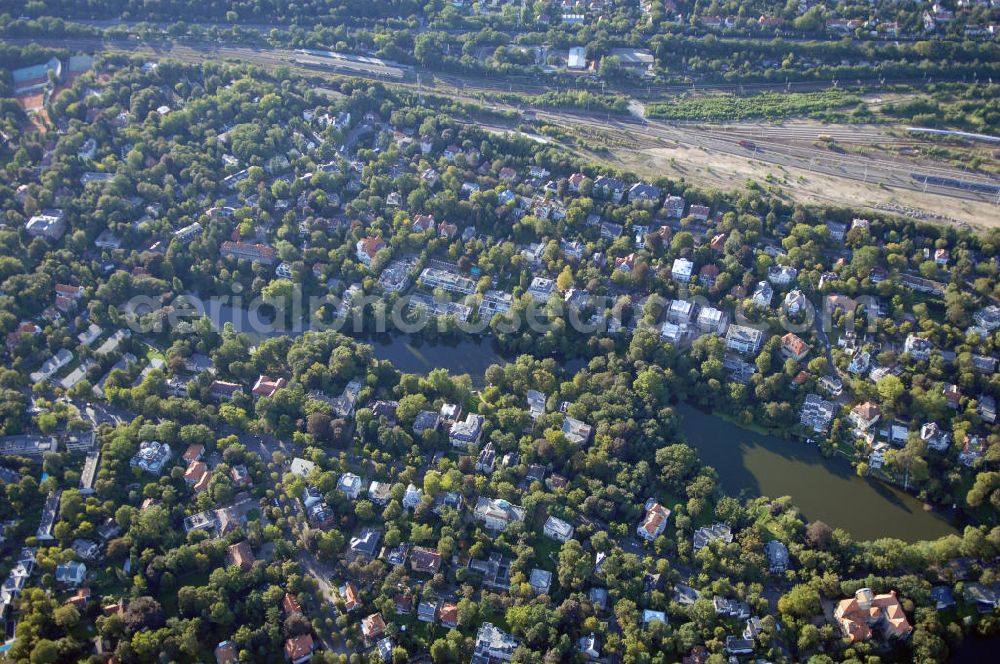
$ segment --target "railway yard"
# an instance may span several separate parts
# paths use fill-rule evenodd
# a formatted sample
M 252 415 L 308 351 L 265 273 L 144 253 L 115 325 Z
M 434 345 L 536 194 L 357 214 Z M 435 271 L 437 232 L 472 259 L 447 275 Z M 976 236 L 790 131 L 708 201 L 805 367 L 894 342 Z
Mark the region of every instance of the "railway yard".
M 644 174 L 707 180 L 706 184 L 728 188 L 743 186 L 748 178 L 763 186 L 779 187 L 783 194 L 800 201 L 906 208 L 910 215 L 979 227 L 1000 224 L 1000 179 L 925 157 L 931 148 L 940 145 L 941 137 L 889 125 L 828 125 L 810 121 L 791 121 L 780 124 L 753 123 L 717 124 L 658 121 L 641 117 L 641 104 L 635 102 L 632 115 L 592 113 L 577 110 L 532 108 L 490 101 L 490 107 L 529 113 L 532 120 L 544 126 L 586 129 L 578 134 L 603 145 L 599 152 L 594 146 L 566 145 L 591 157 Z M 258 48 L 210 43 L 170 42 L 105 42 L 94 39 L 69 39 L 59 45 L 87 52 L 119 52 L 192 63 L 208 60 L 240 62 L 272 70 L 280 66 L 317 79 L 357 77 L 475 102 L 484 102 L 491 93 L 538 92 L 544 85 L 438 74 L 381 59 L 323 51 Z M 982 151 L 993 160 L 997 146 L 966 141 L 966 148 Z

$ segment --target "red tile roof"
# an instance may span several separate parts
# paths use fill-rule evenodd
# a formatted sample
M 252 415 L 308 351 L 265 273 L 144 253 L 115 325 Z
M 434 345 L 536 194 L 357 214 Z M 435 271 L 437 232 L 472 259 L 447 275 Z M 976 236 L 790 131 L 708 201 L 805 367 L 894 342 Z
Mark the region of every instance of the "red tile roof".
M 311 634 L 307 634 L 288 639 L 285 643 L 285 654 L 288 659 L 293 661 L 303 657 L 312 652 L 313 648 L 313 640 Z

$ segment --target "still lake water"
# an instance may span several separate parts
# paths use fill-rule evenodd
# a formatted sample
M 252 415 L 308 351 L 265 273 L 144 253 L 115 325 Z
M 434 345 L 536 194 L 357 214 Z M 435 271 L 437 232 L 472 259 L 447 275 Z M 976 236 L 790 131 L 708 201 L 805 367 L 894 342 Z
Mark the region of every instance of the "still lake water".
M 383 335 L 362 341 L 373 346 L 375 356 L 382 360 L 389 360 L 400 372 L 425 374 L 436 368 L 446 368 L 452 375 L 469 374 L 475 387 L 484 386 L 484 373 L 491 364 L 504 364 L 511 360 L 502 356 L 491 337 L 475 337 L 465 338 L 455 341 L 426 341 L 420 338 L 402 334 L 396 335 Z
M 733 495 L 781 497 L 787 495 L 807 519 L 823 521 L 834 527 L 843 528 L 858 540 L 891 537 L 909 541 L 934 539 L 958 531 L 943 515 L 924 510 L 921 501 L 890 485 L 858 478 L 849 462 L 841 458 L 826 459 L 814 446 L 751 431 L 682 403 L 677 407 L 683 431 L 689 443 L 697 449 L 703 462 L 716 468 L 723 490 Z M 436 368 L 445 368 L 455 375 L 469 374 L 475 387 L 483 387 L 485 370 L 493 363 L 502 364 L 515 359 L 502 354 L 491 337 L 467 337 L 454 341 L 444 340 L 430 341 L 404 334 L 385 334 L 358 340 L 373 346 L 377 358 L 391 361 L 401 372 L 425 374 Z M 246 322 L 246 312 L 224 307 L 220 323 L 231 321 L 244 330 L 252 329 Z M 569 374 L 585 366 L 581 360 L 562 364 Z M 284 332 L 276 331 L 257 336 L 273 336 Z
M 733 495 L 781 497 L 787 495 L 808 520 L 820 520 L 849 532 L 856 540 L 889 537 L 910 541 L 934 539 L 957 531 L 940 513 L 924 511 L 922 502 L 902 491 L 883 483 L 859 478 L 845 458 L 823 458 L 816 446 L 751 431 L 682 403 L 676 409 L 681 417 L 681 427 L 691 445 L 697 449 L 702 460 L 716 469 L 723 489 Z

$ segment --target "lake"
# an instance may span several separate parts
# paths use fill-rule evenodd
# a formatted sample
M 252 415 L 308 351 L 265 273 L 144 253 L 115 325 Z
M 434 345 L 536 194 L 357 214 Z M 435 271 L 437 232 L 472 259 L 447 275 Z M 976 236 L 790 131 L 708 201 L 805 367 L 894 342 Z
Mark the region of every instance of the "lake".
M 883 483 L 858 477 L 848 461 L 838 457 L 830 459 L 823 457 L 816 446 L 754 432 L 682 403 L 676 409 L 681 417 L 681 427 L 689 443 L 697 449 L 703 462 L 716 468 L 723 489 L 731 495 L 764 496 L 773 497 L 790 496 L 794 504 L 808 520 L 821 520 L 834 527 L 842 528 L 858 540 L 892 537 L 907 541 L 930 540 L 958 531 L 941 513 L 924 511 L 922 502 L 901 490 Z
M 859 478 L 845 458 L 824 458 L 815 446 L 754 432 L 682 403 L 676 408 L 681 417 L 681 426 L 689 443 L 698 450 L 702 461 L 716 469 L 723 489 L 731 495 L 782 497 L 787 495 L 807 519 L 822 521 L 845 530 L 857 539 L 897 538 L 907 541 L 934 539 L 958 531 L 941 513 L 924 511 L 922 502 L 897 488 L 876 481 Z M 454 340 L 427 341 L 417 336 L 398 333 L 378 335 L 358 340 L 373 346 L 377 358 L 391 361 L 401 372 L 425 374 L 436 368 L 444 368 L 455 374 L 469 374 L 475 387 L 483 387 L 485 370 L 493 363 L 501 364 L 514 360 L 500 351 L 491 337 L 465 337 Z M 236 322 L 238 329 L 250 330 L 246 312 L 223 307 L 217 323 Z M 580 359 L 562 363 L 569 375 L 586 365 Z M 296 336 L 302 332 L 274 330 L 257 336 L 271 336 L 284 333 Z
M 465 337 L 454 341 L 446 340 L 427 341 L 419 337 L 403 334 L 380 335 L 371 339 L 359 339 L 363 343 L 372 344 L 375 356 L 382 360 L 389 360 L 400 372 L 425 374 L 436 368 L 445 368 L 453 375 L 470 374 L 474 387 L 483 387 L 485 370 L 492 364 L 506 364 L 509 360 L 502 355 L 491 337 Z
M 417 335 L 396 332 L 361 336 L 351 334 L 358 342 L 372 345 L 376 358 L 391 361 L 400 372 L 425 374 L 436 368 L 444 368 L 454 375 L 469 374 L 475 387 L 483 387 L 485 370 L 492 364 L 502 364 L 514 361 L 517 357 L 502 353 L 492 336 L 479 336 L 467 335 L 452 339 L 437 339 L 429 341 Z M 237 331 L 248 334 L 255 341 L 282 335 L 297 337 L 305 332 L 308 326 L 290 329 L 259 320 L 244 308 L 236 309 L 228 305 L 222 305 L 208 314 L 215 327 L 220 330 L 226 323 L 232 323 Z M 560 363 L 570 373 L 574 373 L 587 364 L 584 360 L 575 359 Z M 345 324 L 342 331 L 346 334 L 351 326 Z

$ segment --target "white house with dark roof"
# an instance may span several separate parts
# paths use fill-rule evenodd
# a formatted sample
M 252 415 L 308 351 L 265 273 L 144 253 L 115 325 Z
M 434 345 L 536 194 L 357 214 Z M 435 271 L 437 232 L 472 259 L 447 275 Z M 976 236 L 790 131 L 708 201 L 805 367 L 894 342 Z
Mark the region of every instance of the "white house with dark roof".
M 502 499 L 492 499 L 480 496 L 474 511 L 474 515 L 477 520 L 482 521 L 486 528 L 490 530 L 501 531 L 505 529 L 509 523 L 524 521 L 525 512 L 523 508 Z
M 690 282 L 694 267 L 693 262 L 683 258 L 676 258 L 672 265 L 671 276 L 674 281 L 685 284 Z
M 472 450 L 477 449 L 482 436 L 485 419 L 482 415 L 471 413 L 467 413 L 465 421 L 455 421 L 451 426 L 449 432 L 449 441 L 453 447 Z

